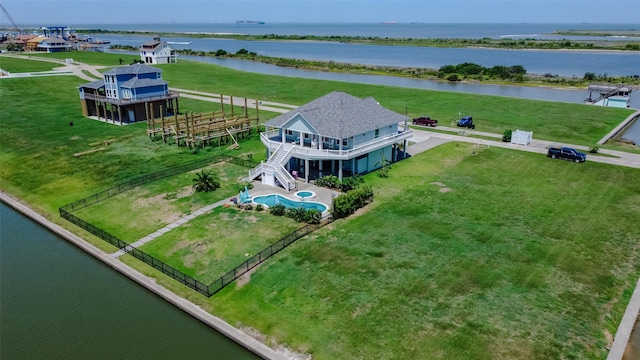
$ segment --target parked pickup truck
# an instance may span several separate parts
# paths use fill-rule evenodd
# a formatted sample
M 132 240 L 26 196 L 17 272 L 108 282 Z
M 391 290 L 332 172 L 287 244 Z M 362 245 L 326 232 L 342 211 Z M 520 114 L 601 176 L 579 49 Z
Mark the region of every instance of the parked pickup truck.
M 435 119 L 431 119 L 428 115 L 423 117 L 415 118 L 413 120 L 413 125 L 421 125 L 433 127 L 437 126 L 438 122 L 439 121 Z
M 549 148 L 548 150 L 547 157 L 562 159 L 572 161 L 578 162 L 582 162 L 586 161 L 586 154 L 578 151 L 572 148 L 564 147 L 560 148 Z
M 459 127 L 466 127 L 471 129 L 475 129 L 475 124 L 473 124 L 473 120 L 471 116 L 466 116 L 459 119 L 457 125 Z

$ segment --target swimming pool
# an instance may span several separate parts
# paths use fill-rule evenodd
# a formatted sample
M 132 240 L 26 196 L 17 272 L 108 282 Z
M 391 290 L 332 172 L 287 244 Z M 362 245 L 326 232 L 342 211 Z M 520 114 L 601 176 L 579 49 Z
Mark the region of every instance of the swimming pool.
M 308 199 L 315 198 L 316 195 L 315 192 L 307 190 L 303 190 L 305 191 L 299 191 L 293 194 L 295 196 L 302 199 Z
M 264 205 L 268 206 L 272 206 L 277 204 L 281 204 L 288 208 L 299 208 L 301 207 L 308 210 L 313 209 L 323 212 L 327 210 L 327 206 L 321 203 L 309 201 L 296 201 L 280 195 L 276 194 L 268 194 L 270 195 L 257 196 L 253 198 L 253 202 Z

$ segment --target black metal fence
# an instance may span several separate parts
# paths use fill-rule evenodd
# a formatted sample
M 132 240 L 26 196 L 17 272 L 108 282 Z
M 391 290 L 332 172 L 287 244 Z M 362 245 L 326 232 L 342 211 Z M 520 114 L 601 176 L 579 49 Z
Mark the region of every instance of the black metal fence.
M 115 246 L 122 251 L 131 255 L 194 290 L 208 297 L 213 295 L 258 265 L 304 236 L 331 222 L 330 218 L 317 225 L 307 225 L 300 228 L 280 239 L 220 277 L 209 285 L 203 283 L 135 247 L 111 234 L 72 214 L 73 212 L 87 207 L 141 185 L 164 178 L 200 168 L 211 164 L 225 161 L 239 165 L 249 167 L 257 166 L 256 162 L 229 156 L 216 156 L 214 158 L 193 162 L 136 178 L 96 194 L 64 206 L 59 209 L 61 217 Z
M 69 212 L 74 212 L 102 201 L 121 193 L 150 182 L 156 181 L 164 178 L 201 168 L 208 165 L 223 162 L 227 162 L 246 167 L 256 167 L 259 163 L 252 160 L 244 159 L 231 156 L 219 155 L 212 158 L 200 160 L 177 166 L 160 171 L 135 178 L 93 195 L 64 206 L 59 209 Z

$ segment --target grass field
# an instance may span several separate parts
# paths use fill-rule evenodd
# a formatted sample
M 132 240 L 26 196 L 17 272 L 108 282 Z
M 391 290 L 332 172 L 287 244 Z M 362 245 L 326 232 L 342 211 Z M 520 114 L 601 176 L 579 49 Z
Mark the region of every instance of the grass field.
M 253 255 L 302 226 L 289 218 L 273 216 L 266 211 L 242 211 L 236 208 L 228 208 L 220 207 L 207 214 L 202 215 L 148 243 L 140 248 L 147 253 L 161 259 L 168 264 L 206 284 L 209 284 Z
M 472 115 L 478 126 L 478 130 L 501 134 L 507 129 L 523 129 L 534 132 L 536 139 L 564 142 L 588 146 L 593 145 L 630 114 L 632 110 L 585 106 L 581 104 L 571 104 L 470 94 L 367 85 L 342 82 L 304 79 L 266 75 L 237 71 L 205 63 L 181 60 L 178 64 L 158 65 L 163 71 L 163 77 L 172 87 L 260 99 L 301 105 L 335 90 L 343 91 L 362 98 L 373 96 L 384 106 L 397 112 L 413 117 L 428 115 L 445 123 L 457 118 L 459 113 Z M 75 52 L 66 56 L 78 61 L 96 65 L 117 66 L 121 54 L 102 54 Z M 46 57 L 65 58 L 58 54 L 42 54 Z
M 353 218 L 339 222 L 296 244 L 292 250 L 267 264 L 251 277 L 251 285 L 225 291 L 210 302 L 223 317 L 260 330 L 319 359 L 348 358 L 527 359 L 599 359 L 606 356 L 607 334 L 614 334 L 626 295 L 640 274 L 640 231 L 634 223 L 640 208 L 640 173 L 635 169 L 618 168 L 594 163 L 576 164 L 549 161 L 542 156 L 495 148 L 483 149 L 469 145 L 449 144 L 395 165 L 388 180 L 367 176 L 367 182 L 375 185 L 375 205 Z
M 208 299 L 125 255 L 121 261 L 157 278 L 159 283 L 235 325 L 253 327 L 272 340 L 322 359 L 347 358 L 534 359 L 600 359 L 606 356 L 607 337 L 614 333 L 640 272 L 640 229 L 636 226 L 640 207 L 640 170 L 588 162 L 580 164 L 549 160 L 540 155 L 495 148 L 481 148 L 466 144 L 447 144 L 394 165 L 387 180 L 371 174 L 365 180 L 374 187 L 375 202 L 352 218 L 341 220 L 301 240 L 252 272 L 249 283 L 234 284 Z M 144 123 L 120 127 L 82 118 L 76 87 L 85 81 L 72 77 L 0 79 L 0 187 L 22 199 L 46 216 L 110 251 L 115 249 L 58 218 L 58 207 L 102 190 L 127 179 L 178 164 L 226 152 L 224 147 L 193 151 L 152 141 L 146 136 Z M 505 127 L 533 130 L 537 138 L 591 146 L 631 112 L 626 110 L 557 103 L 257 75 L 201 64 L 185 62 L 161 68 L 171 86 L 301 104 L 335 89 L 359 96 L 374 96 L 382 105 L 403 113 L 406 105 L 411 116 L 425 113 L 445 120 L 461 111 L 477 117 L 482 130 L 501 134 Z M 195 270 L 177 252 L 166 254 L 184 239 L 177 235 L 159 249 L 148 249 Z M 254 154 L 255 161 L 264 158 L 264 149 L 255 136 L 231 155 Z M 73 154 L 98 147 L 115 138 L 107 150 L 75 158 Z M 90 54 L 94 61 L 112 62 L 114 57 L 108 54 Z M 174 188 L 159 184 L 158 195 Z M 82 54 L 72 54 L 76 61 L 83 61 Z
M 203 207 L 233 196 L 237 196 L 241 187 L 242 179 L 247 176 L 249 169 L 238 165 L 224 163 L 220 163 L 201 169 L 210 172 L 219 179 L 221 187 L 214 192 L 195 192 L 192 186 L 197 170 L 177 175 L 144 185 L 120 194 L 99 203 L 75 212 L 75 215 L 91 223 L 129 243 L 136 241 Z

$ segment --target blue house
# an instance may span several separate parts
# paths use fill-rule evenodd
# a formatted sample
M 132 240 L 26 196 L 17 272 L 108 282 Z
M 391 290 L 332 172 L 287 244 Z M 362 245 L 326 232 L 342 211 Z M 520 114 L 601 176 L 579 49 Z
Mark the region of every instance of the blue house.
M 362 99 L 345 93 L 335 91 L 277 117 L 265 123 L 265 132 L 261 133 L 261 141 L 266 146 L 268 160 L 249 172 L 251 180 L 260 177 L 264 184 L 279 185 L 288 190 L 293 190 L 298 176 L 307 182 L 329 174 L 336 175 L 341 179 L 345 176 L 367 173 L 380 168 L 385 161 L 395 162 L 406 156 L 402 149 L 407 149 L 407 141 L 412 135 L 412 130 L 407 127 L 408 117 L 384 108 L 373 98 Z
M 104 79 L 79 86 L 79 90 L 83 115 L 89 117 L 93 116 L 110 121 L 122 123 L 130 123 L 175 114 L 178 110 L 178 100 L 179 94 L 169 91 L 168 83 L 162 79 L 161 70 L 144 64 L 135 64 L 127 66 L 113 68 L 103 73 Z

